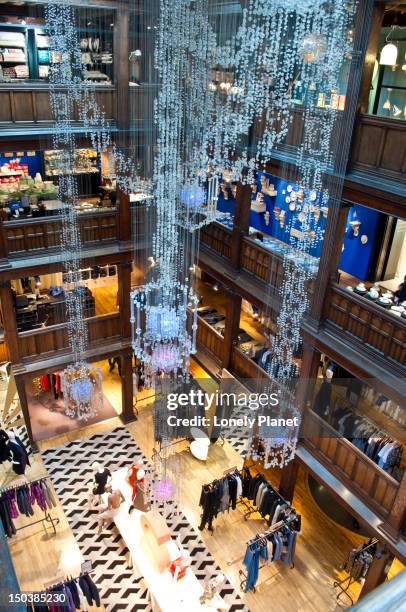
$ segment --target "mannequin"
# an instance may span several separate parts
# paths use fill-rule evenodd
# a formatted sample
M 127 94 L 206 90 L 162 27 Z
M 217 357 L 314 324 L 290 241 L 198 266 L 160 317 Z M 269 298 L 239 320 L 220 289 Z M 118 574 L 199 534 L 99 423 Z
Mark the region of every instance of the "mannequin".
M 11 460 L 10 459 L 10 451 L 7 445 L 7 443 L 9 440 L 9 435 L 8 435 L 6 430 L 2 428 L 0 430 L 0 463 Z
M 89 510 L 94 504 L 100 504 L 102 494 L 107 491 L 111 491 L 111 472 L 97 461 L 92 464 L 92 469 L 94 473 L 94 478 L 93 482 L 89 483 L 89 489 L 88 506 Z
M 203 594 L 200 599 L 201 604 L 218 611 L 225 610 L 225 611 L 229 609 L 229 605 L 225 602 L 223 600 L 220 594 L 225 582 L 225 578 L 224 574 L 220 574 L 210 579 L 205 589 Z
M 118 488 L 117 490 L 112 491 L 108 497 L 107 505 L 100 505 L 98 508 L 99 513 L 98 520 L 98 533 L 100 533 L 103 529 L 118 513 L 120 509 L 121 503 L 126 500 Z
M 331 402 L 332 386 L 331 381 L 333 377 L 333 372 L 332 368 L 327 368 L 326 373 L 321 386 L 316 396 L 314 404 L 314 411 L 321 416 L 328 416 L 330 404 Z
M 13 471 L 17 474 L 20 475 L 26 474 L 25 473 L 27 465 L 30 466 L 28 454 L 26 449 L 23 443 L 18 436 L 17 437 L 13 430 L 7 431 L 8 439 L 6 442 L 6 448 L 8 449 Z
M 146 492 L 145 471 L 142 469 L 138 469 L 137 474 L 136 493 L 134 498 L 132 504 L 129 509 L 129 514 L 135 509 L 136 509 L 142 512 L 146 512 L 150 509 L 146 499 Z
M 142 469 L 143 465 L 142 459 L 139 459 L 135 464 L 129 467 L 126 477 L 127 482 L 129 483 L 132 488 L 132 501 L 134 501 L 136 495 L 137 487 L 137 477 L 138 471 Z M 144 474 L 145 476 L 145 471 Z

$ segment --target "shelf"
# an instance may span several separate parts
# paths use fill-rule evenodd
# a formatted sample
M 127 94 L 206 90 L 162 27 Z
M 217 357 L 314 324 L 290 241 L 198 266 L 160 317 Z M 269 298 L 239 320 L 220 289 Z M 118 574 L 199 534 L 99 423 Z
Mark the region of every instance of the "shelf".
M 0 64 L 14 64 L 23 65 L 27 65 L 27 61 L 15 60 L 0 60 Z

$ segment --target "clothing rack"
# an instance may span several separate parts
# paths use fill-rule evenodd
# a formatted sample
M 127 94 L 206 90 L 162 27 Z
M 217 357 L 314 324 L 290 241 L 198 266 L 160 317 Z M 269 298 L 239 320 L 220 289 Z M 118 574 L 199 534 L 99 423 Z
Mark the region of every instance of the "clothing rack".
M 25 486 L 46 480 L 50 479 L 47 475 L 43 477 L 24 481 L 25 482 L 20 482 L 14 485 L 10 485 L 5 487 L 1 487 L 0 491 L 0 495 L 4 492 L 11 490 L 16 490 L 24 486 Z
M 244 515 L 244 519 L 247 520 L 251 515 L 257 513 L 258 509 L 255 505 L 254 501 L 250 502 L 243 499 L 239 502 L 247 508 L 247 511 Z M 266 477 L 261 474 L 267 481 L 268 484 L 278 496 L 283 504 L 285 504 L 289 507 L 291 507 L 291 503 L 285 500 L 279 492 L 266 478 Z M 293 512 L 295 510 L 292 508 Z
M 256 534 L 247 544 L 247 546 L 253 543 L 257 540 L 265 539 L 269 534 L 276 532 L 285 526 L 289 525 L 290 520 L 285 520 L 279 521 L 273 525 L 268 529 L 265 532 Z M 239 576 L 243 578 L 240 582 L 240 589 L 244 592 L 247 580 L 247 574 L 244 570 L 240 569 L 239 572 Z M 263 563 L 265 564 L 260 565 L 258 569 L 259 571 L 265 567 L 269 567 L 268 563 Z M 290 565 L 290 569 L 294 569 L 294 562 L 292 561 Z M 254 585 L 251 590 L 255 593 L 257 588 Z M 239 561 L 244 559 L 244 555 L 237 560 Z M 228 562 L 229 566 L 237 561 L 232 562 Z
M 347 592 L 351 585 L 358 581 L 357 579 L 350 575 L 340 581 L 334 581 L 333 584 L 334 587 L 339 589 L 339 593 L 337 594 L 336 599 L 339 600 L 344 595 L 349 599 L 352 606 L 354 603 L 352 596 Z M 374 538 L 371 542 L 362 548 L 357 554 L 355 558 L 369 549 L 375 546 L 379 543 L 378 539 Z
M 44 590 L 48 590 L 62 586 L 68 582 L 72 581 L 73 580 L 77 580 L 82 576 L 94 574 L 95 569 L 91 569 L 91 570 L 79 572 L 81 573 L 78 576 L 74 577 L 67 577 L 64 579 L 56 583 L 44 584 Z
M 16 527 L 15 530 L 16 532 L 32 526 L 36 524 L 42 523 L 46 532 L 46 527 L 45 523 L 50 523 L 53 530 L 55 536 L 56 534 L 56 530 L 55 526 L 60 523 L 60 519 L 52 517 L 48 509 L 45 509 L 44 514 L 44 518 L 35 520 L 28 523 L 20 527 Z M 0 490 L 0 495 L 5 492 L 11 490 L 17 490 L 23 487 L 31 484 L 36 483 L 49 479 L 46 475 L 45 477 L 29 480 L 18 484 L 5 487 Z

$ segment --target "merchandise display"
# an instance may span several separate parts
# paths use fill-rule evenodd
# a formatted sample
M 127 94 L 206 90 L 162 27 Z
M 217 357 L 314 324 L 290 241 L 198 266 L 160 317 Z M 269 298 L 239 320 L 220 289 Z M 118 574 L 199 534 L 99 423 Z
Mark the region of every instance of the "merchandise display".
M 89 149 L 75 149 L 73 164 L 72 170 L 74 174 L 98 173 L 99 171 L 96 151 Z M 44 154 L 45 173 L 47 177 L 54 176 L 59 176 L 64 174 L 68 171 L 64 166 L 64 159 L 62 151 L 55 151 L 46 150 Z

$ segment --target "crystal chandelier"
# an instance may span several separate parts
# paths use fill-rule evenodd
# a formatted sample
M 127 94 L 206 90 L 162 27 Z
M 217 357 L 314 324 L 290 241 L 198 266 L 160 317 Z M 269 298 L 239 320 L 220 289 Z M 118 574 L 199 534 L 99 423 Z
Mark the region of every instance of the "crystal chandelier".
M 67 367 L 62 373 L 61 380 L 61 386 L 63 393 L 66 408 L 65 412 L 69 417 L 86 421 L 97 415 L 103 406 L 102 379 L 101 369 L 86 363 L 76 363 Z

